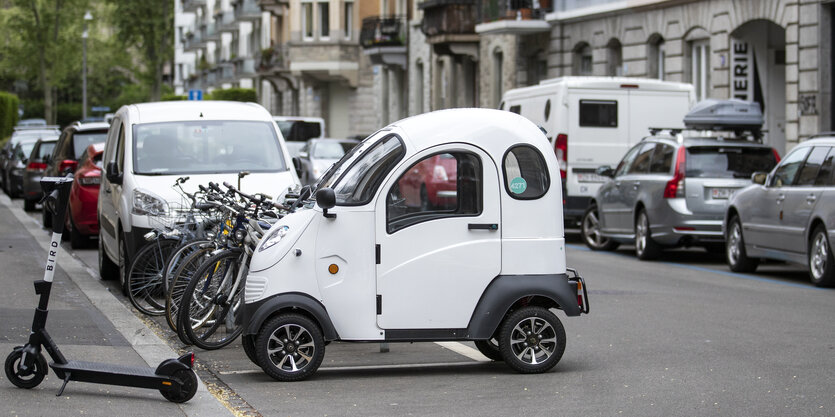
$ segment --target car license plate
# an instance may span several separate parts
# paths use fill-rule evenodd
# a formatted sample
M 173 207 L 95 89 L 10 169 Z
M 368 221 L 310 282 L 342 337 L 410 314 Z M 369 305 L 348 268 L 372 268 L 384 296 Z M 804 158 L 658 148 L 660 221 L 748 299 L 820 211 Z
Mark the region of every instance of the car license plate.
M 607 178 L 599 175 L 595 173 L 576 173 L 578 182 L 596 183 L 600 183 L 605 182 Z
M 730 188 L 713 188 L 711 191 L 712 198 L 715 199 L 728 199 L 735 190 L 736 189 Z

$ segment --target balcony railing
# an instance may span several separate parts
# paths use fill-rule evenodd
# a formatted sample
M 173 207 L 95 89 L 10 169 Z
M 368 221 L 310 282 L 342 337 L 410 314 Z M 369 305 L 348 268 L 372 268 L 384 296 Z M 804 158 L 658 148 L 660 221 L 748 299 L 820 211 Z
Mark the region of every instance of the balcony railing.
M 201 32 L 190 32 L 185 35 L 183 40 L 184 46 L 184 51 L 188 52 L 196 50 L 201 48 L 204 46 L 204 42 L 202 38 Z
M 537 3 L 532 0 L 483 0 L 481 6 L 481 23 L 491 22 L 499 20 L 520 20 L 543 19 L 546 13 L 553 11 L 552 4 L 554 0 L 539 0 Z
M 195 12 L 199 8 L 206 6 L 206 0 L 182 0 L 182 8 L 184 12 Z
M 257 4 L 256 0 L 238 0 L 234 5 L 234 15 L 237 20 L 260 20 L 262 15 L 262 11 L 261 7 Z
M 230 82 L 234 81 L 235 75 L 235 65 L 230 62 L 224 62 L 220 64 L 220 82 Z
M 246 77 L 251 77 L 255 75 L 255 58 L 244 58 L 236 60 L 234 64 L 235 72 L 235 76 L 239 78 Z
M 259 72 L 263 72 L 289 70 L 289 60 L 288 47 L 285 45 L 277 45 L 271 48 L 266 48 L 260 51 L 257 59 Z
M 475 0 L 425 0 L 418 5 L 424 12 L 424 16 L 421 29 L 426 36 L 430 37 L 444 35 L 452 35 L 475 34 L 475 26 L 478 22 L 478 8 Z
M 220 39 L 220 35 L 218 31 L 214 22 L 204 23 L 200 28 L 200 32 L 204 42 L 207 41 L 215 41 Z
M 405 46 L 406 38 L 406 20 L 404 16 L 390 15 L 392 16 L 374 16 L 363 19 L 360 37 L 360 44 L 364 48 L 387 46 Z
M 227 10 L 221 12 L 216 15 L 216 22 L 221 32 L 226 32 L 235 31 L 238 29 L 238 25 L 232 10 Z

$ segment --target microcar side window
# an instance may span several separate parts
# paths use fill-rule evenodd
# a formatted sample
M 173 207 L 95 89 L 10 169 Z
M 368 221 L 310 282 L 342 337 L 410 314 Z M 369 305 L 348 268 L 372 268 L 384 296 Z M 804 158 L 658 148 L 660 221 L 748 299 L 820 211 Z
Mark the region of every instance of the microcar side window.
M 505 188 L 506 192 L 515 199 L 528 200 L 540 198 L 549 190 L 550 180 L 548 169 L 544 159 L 539 151 L 529 145 L 516 145 L 507 151 L 503 159 L 503 168 Z
M 357 158 L 338 179 L 331 187 L 335 193 L 337 205 L 346 205 L 346 206 L 367 204 L 371 199 L 387 174 L 402 158 L 405 153 L 404 147 L 398 136 L 391 135 L 378 141 L 365 151 L 358 154 Z
M 386 210 L 387 232 L 392 233 L 418 223 L 443 218 L 461 216 L 476 216 L 482 213 L 483 172 L 481 160 L 475 155 L 468 152 L 449 152 L 427 156 L 405 170 L 386 194 Z

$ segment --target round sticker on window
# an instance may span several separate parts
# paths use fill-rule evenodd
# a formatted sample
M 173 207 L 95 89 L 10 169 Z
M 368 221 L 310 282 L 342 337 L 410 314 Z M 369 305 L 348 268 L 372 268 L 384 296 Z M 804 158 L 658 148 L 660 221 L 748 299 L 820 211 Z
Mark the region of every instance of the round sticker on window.
M 520 194 L 524 193 L 527 188 L 527 184 L 526 180 L 521 177 L 515 177 L 510 181 L 509 188 L 512 193 L 516 194 Z

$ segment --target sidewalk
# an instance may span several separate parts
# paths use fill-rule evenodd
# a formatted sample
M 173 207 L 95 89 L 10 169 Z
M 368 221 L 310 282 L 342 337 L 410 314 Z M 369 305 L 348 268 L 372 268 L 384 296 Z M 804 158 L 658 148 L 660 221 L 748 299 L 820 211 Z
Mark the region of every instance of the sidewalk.
M 179 356 L 152 332 L 102 285 L 94 274 L 62 248 L 53 286 L 47 329 L 64 354 L 70 359 L 155 367 L 161 360 Z M 167 401 L 157 391 L 77 382 L 70 382 L 61 397 L 55 396 L 62 382 L 50 370 L 48 376 L 38 387 L 28 390 L 16 388 L 0 372 L 0 415 L 38 416 L 69 415 L 102 416 L 228 416 L 232 414 L 201 385 L 195 397 L 186 404 L 174 404 Z M 37 300 L 32 282 L 42 277 L 49 236 L 36 222 L 13 204 L 6 195 L 0 195 L 0 318 L 0 353 L 4 359 L 13 348 L 26 342 Z M 47 362 L 52 361 L 44 351 Z

